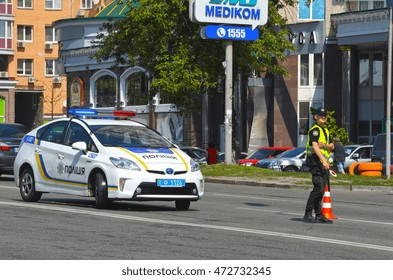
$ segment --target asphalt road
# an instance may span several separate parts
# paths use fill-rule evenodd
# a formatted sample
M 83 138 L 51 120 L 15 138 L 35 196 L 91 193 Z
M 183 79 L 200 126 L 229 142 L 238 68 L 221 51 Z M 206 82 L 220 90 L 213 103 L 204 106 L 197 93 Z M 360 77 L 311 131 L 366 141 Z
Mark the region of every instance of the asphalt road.
M 111 210 L 99 210 L 94 207 L 94 199 L 45 193 L 38 203 L 27 203 L 22 201 L 11 177 L 0 177 L 0 231 L 1 241 L 0 260 L 144 260 L 310 260 L 393 260 L 393 221 L 392 192 L 335 190 L 331 192 L 332 210 L 337 219 L 332 225 L 320 224 L 307 224 L 302 221 L 305 203 L 310 190 L 274 188 L 254 186 L 207 183 L 205 196 L 202 200 L 192 203 L 189 211 L 176 211 L 173 202 L 117 202 Z

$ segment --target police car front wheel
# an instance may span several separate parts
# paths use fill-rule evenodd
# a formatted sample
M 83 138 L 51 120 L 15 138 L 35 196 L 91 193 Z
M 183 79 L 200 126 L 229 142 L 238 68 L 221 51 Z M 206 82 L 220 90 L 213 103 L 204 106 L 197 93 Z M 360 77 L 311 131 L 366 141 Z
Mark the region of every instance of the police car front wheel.
M 100 209 L 103 209 L 108 207 L 109 203 L 107 182 L 105 177 L 102 173 L 98 172 L 95 176 L 94 187 L 95 185 L 95 195 L 96 207 Z
M 22 173 L 19 181 L 20 193 L 23 200 L 29 202 L 36 202 L 41 198 L 42 194 L 41 192 L 37 192 L 35 188 L 35 183 L 34 174 L 31 168 L 26 168 Z
M 188 200 L 176 200 L 175 202 L 175 206 L 177 210 L 188 210 L 190 206 L 190 203 L 192 203 Z

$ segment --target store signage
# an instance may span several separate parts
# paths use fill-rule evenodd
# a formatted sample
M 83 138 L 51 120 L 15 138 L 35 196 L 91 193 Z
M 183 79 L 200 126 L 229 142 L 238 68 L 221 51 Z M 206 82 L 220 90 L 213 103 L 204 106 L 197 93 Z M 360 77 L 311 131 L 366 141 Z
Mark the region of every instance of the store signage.
M 268 17 L 268 0 L 190 0 L 190 18 L 193 22 L 202 23 L 236 24 L 243 25 L 250 25 L 254 30 L 257 26 L 266 24 Z
M 223 26 L 213 25 L 209 25 L 201 28 L 201 37 L 205 39 L 218 39 L 241 40 L 254 40 L 258 39 L 259 33 L 258 29 L 252 29 L 251 27 L 233 26 Z

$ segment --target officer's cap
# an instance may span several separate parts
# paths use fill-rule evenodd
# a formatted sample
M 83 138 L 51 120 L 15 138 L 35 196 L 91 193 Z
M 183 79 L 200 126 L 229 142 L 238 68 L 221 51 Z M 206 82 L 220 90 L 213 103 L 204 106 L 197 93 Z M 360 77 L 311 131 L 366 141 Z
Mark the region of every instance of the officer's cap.
M 327 115 L 327 111 L 324 109 L 326 108 L 320 107 L 318 109 L 317 107 L 315 114 L 318 115 L 322 115 L 326 116 Z

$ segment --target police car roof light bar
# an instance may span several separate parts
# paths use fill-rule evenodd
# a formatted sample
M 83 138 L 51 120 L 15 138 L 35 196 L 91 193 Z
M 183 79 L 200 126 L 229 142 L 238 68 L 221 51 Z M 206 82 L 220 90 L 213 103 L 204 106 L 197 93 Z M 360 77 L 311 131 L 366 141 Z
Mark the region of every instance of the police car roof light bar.
M 133 111 L 113 110 L 106 110 L 98 111 L 94 109 L 80 108 L 73 108 L 68 110 L 69 116 L 72 117 L 80 117 L 101 118 L 107 118 L 111 119 L 133 117 L 137 114 Z
M 73 108 L 68 110 L 68 114 L 71 116 L 91 116 L 98 115 L 98 113 L 97 111 L 92 109 L 77 108 Z

